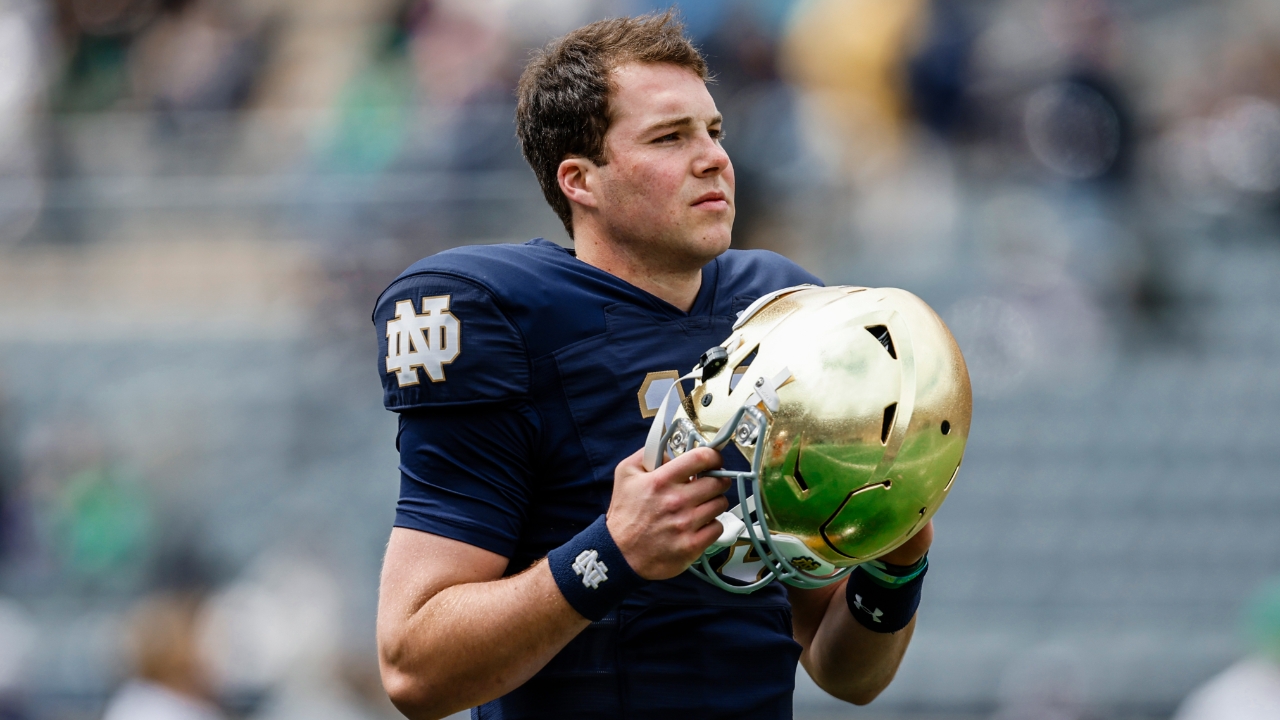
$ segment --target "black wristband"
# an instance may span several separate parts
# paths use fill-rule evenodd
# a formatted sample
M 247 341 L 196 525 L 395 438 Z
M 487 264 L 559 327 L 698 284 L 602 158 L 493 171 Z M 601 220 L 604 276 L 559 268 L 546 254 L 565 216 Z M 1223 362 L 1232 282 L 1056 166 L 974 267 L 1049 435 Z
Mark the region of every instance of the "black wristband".
M 607 529 L 605 516 L 601 515 L 597 520 L 565 544 L 547 554 L 548 564 L 557 585 L 571 606 L 584 617 L 593 621 L 600 620 L 633 591 L 647 583 L 629 565 Z
M 921 598 L 923 579 L 928 567 L 926 558 L 915 565 L 902 568 L 881 563 L 870 570 L 860 565 L 850 574 L 846 587 L 846 601 L 855 620 L 869 630 L 879 633 L 894 633 L 906 627 L 915 615 Z M 885 582 L 886 569 L 889 576 L 897 576 L 903 583 Z

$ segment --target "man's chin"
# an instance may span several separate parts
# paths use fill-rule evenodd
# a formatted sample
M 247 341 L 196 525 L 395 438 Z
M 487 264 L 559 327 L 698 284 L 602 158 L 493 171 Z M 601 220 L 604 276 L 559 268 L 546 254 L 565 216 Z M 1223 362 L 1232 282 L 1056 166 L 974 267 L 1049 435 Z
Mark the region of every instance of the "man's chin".
M 705 240 L 706 246 L 711 254 L 712 258 L 716 257 L 728 250 L 731 246 L 732 240 L 731 225 L 722 229 L 718 229 L 715 233 L 709 235 Z
M 731 234 L 727 229 L 722 231 L 716 231 L 697 234 L 672 244 L 678 246 L 679 250 L 672 254 L 684 256 L 686 264 L 690 267 L 700 267 L 711 261 L 728 250 L 731 244 Z
M 633 251 L 647 258 L 646 263 L 655 269 L 678 272 L 697 270 L 729 249 L 731 242 L 731 226 L 718 224 L 714 226 L 705 225 L 686 232 L 672 232 L 647 238 L 639 237 L 630 238 L 626 244 L 631 246 Z

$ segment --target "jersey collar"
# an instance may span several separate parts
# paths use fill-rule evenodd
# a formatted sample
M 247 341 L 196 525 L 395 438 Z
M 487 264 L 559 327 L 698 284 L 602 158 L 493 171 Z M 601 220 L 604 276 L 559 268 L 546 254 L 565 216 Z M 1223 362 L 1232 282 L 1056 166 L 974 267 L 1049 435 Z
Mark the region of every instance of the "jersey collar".
M 581 261 L 577 261 L 591 271 L 610 280 L 614 284 L 621 286 L 633 293 L 644 297 L 651 304 L 660 307 L 670 314 L 681 317 L 689 317 L 713 314 L 717 292 L 720 260 L 719 256 L 702 267 L 702 281 L 692 306 L 687 313 L 668 302 L 612 274 Z M 577 259 L 573 250 L 543 238 L 539 237 L 526 242 L 528 246 L 543 247 L 557 250 Z

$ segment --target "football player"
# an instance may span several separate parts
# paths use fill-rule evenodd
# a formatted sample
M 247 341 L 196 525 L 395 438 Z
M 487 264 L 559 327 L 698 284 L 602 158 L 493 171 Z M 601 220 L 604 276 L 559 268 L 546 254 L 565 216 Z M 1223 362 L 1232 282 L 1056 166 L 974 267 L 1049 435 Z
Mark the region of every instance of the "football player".
M 707 90 L 705 61 L 669 15 L 597 21 L 554 41 L 528 64 L 518 87 L 517 127 L 523 151 L 571 238 L 574 251 L 539 238 L 524 244 L 461 247 L 411 265 L 381 294 L 374 313 L 386 408 L 399 413 L 400 498 L 382 574 L 377 634 L 383 682 L 395 705 L 410 718 L 438 718 L 469 707 L 477 718 L 790 718 L 797 661 L 828 693 L 853 703 L 869 703 L 891 681 L 911 636 L 924 556 L 932 538 L 931 523 L 883 559 L 891 575 L 873 617 L 841 583 L 803 591 L 776 583 L 748 595 L 728 593 L 684 572 L 721 534 L 730 481 L 704 474 L 722 466 L 720 452 L 698 447 L 646 473 L 640 451 L 659 402 L 678 376 L 730 333 L 736 316 L 762 295 L 819 279 L 774 253 L 729 250 L 734 211 L 734 171 L 721 143 L 723 120 Z

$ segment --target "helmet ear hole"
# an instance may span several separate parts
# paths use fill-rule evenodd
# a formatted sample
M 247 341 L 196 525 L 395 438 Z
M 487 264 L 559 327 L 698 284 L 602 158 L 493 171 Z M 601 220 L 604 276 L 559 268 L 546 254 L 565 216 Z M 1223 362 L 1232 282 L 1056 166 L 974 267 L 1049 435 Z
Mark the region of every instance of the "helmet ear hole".
M 874 325 L 865 328 L 872 336 L 876 338 L 889 354 L 891 358 L 897 359 L 896 350 L 890 333 L 887 327 L 883 325 Z

